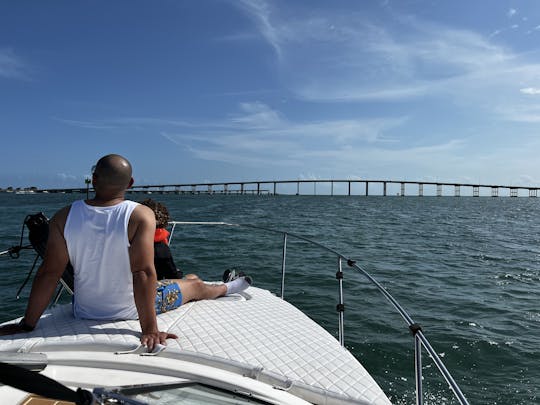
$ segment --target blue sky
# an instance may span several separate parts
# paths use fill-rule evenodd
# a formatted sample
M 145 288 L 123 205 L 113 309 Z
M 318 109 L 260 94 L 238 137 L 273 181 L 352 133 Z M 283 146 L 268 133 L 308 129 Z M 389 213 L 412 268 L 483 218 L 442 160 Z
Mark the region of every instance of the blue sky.
M 99 156 L 110 153 L 124 154 L 133 164 L 136 184 L 285 179 L 381 179 L 466 182 L 509 185 L 540 186 L 540 1 L 396 1 L 317 1 L 209 0 L 187 1 L 35 1 L 0 1 L 0 132 L 3 145 L 0 166 L 0 187 L 79 187 Z

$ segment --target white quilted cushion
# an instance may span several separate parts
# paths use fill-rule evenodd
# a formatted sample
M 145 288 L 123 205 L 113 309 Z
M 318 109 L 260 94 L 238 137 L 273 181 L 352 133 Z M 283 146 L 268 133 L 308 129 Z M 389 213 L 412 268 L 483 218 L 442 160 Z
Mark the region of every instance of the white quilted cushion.
M 391 403 L 363 366 L 326 331 L 290 304 L 272 295 L 269 291 L 251 287 L 240 295 L 214 300 L 207 300 L 187 304 L 178 309 L 158 316 L 160 330 L 167 330 L 180 336 L 177 340 L 169 340 L 167 348 L 160 356 L 182 358 L 231 369 L 237 368 L 240 372 L 285 388 L 313 402 L 326 403 L 352 402 L 375 404 Z M 139 344 L 140 328 L 138 321 L 120 321 L 112 322 L 77 320 L 73 318 L 70 304 L 56 307 L 44 315 L 35 331 L 29 334 L 0 337 L 0 351 L 53 351 L 71 349 L 98 351 L 130 350 Z

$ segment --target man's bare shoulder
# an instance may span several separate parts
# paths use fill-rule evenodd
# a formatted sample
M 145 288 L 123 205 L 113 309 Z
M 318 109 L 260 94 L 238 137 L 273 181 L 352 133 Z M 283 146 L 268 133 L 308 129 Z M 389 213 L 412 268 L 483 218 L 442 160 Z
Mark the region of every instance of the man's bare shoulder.
M 133 211 L 130 217 L 128 225 L 128 237 L 131 242 L 136 234 L 144 233 L 148 233 L 152 235 L 155 230 L 156 225 L 155 214 L 149 207 L 139 204 Z
M 144 205 L 140 204 L 136 206 L 136 207 L 133 211 L 130 218 L 130 222 L 133 221 L 137 222 L 137 223 L 149 221 L 155 221 L 155 216 L 153 211 L 148 207 Z

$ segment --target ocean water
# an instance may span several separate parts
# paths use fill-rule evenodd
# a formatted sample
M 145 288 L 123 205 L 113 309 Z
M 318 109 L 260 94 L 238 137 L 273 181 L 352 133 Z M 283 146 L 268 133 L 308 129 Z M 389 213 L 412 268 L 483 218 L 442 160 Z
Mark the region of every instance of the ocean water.
M 379 281 L 423 328 L 425 334 L 452 374 L 471 404 L 540 404 L 540 198 L 445 197 L 276 196 L 198 195 L 152 194 L 152 198 L 165 203 L 175 221 L 220 221 L 256 225 L 290 232 L 310 238 L 353 259 Z M 414 372 L 413 339 L 405 323 L 383 296 L 359 273 L 344 265 L 345 325 L 345 344 L 370 372 L 395 404 L 414 404 Z M 249 273 L 257 286 L 280 293 L 282 234 L 244 228 L 186 225 L 175 228 L 172 249 L 177 265 L 187 272 L 193 272 L 209 280 L 220 279 L 224 269 L 235 267 Z M 337 336 L 338 318 L 336 307 L 338 300 L 337 261 L 335 256 L 300 240 L 288 237 L 285 297 Z M 19 195 L 0 193 L 0 252 L 19 243 L 24 216 L 41 211 L 48 216 L 82 195 L 60 194 Z M 23 314 L 30 286 L 26 286 L 18 300 L 14 297 L 35 259 L 32 251 L 23 251 L 19 259 L 0 256 L 0 322 Z M 425 404 L 457 403 L 425 352 L 423 357 Z M 129 198 L 139 201 L 150 196 L 132 193 Z

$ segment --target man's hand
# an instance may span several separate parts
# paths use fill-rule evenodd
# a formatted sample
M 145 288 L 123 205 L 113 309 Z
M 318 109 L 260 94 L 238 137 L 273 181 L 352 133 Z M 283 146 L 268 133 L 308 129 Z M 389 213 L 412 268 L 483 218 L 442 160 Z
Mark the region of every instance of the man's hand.
M 147 347 L 149 352 L 153 351 L 156 345 L 160 344 L 166 346 L 166 339 L 177 339 L 178 337 L 177 335 L 165 332 L 159 332 L 155 333 L 142 334 L 141 338 L 141 344 Z
M 6 325 L 0 326 L 0 336 L 28 332 L 18 323 L 12 323 Z

